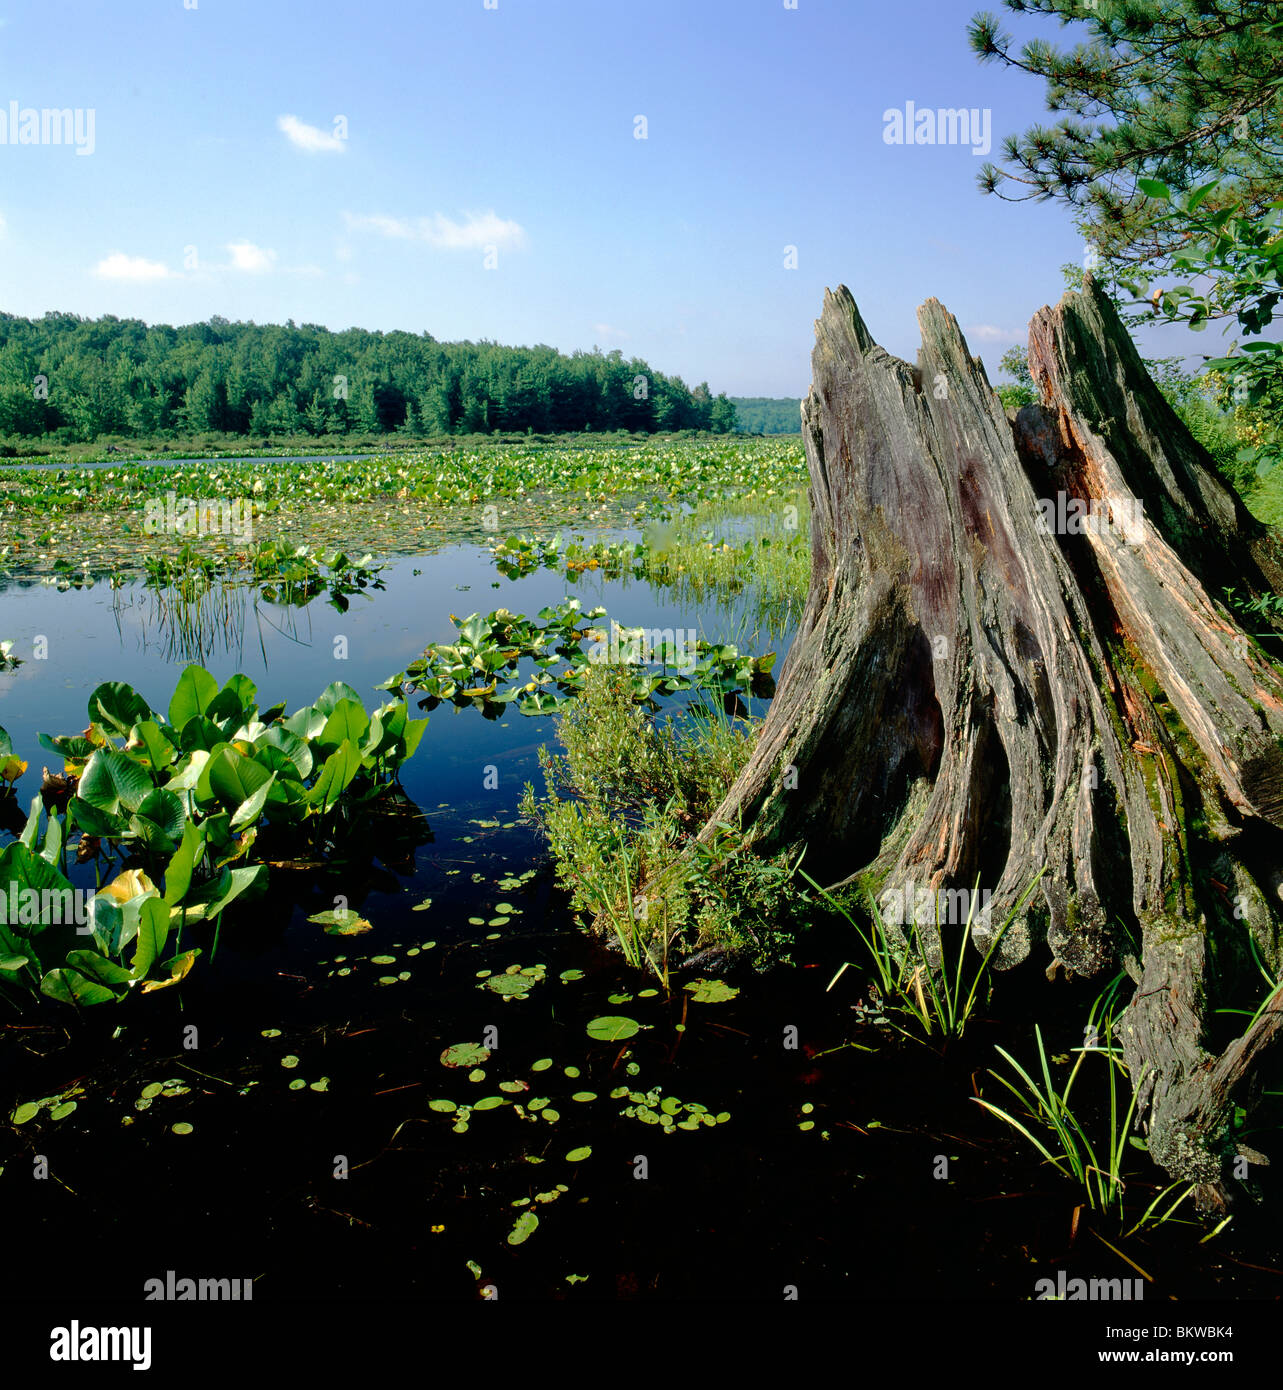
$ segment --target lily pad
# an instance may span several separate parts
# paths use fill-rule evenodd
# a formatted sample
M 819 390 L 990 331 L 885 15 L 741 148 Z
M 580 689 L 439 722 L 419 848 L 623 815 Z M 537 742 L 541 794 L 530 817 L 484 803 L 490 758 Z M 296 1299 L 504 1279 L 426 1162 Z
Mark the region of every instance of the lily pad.
M 589 1036 L 599 1041 L 612 1042 L 620 1041 L 633 1036 L 639 1031 L 640 1025 L 634 1020 L 625 1016 L 601 1016 L 589 1022 L 586 1029 Z
M 361 917 L 353 908 L 327 910 L 308 917 L 307 921 L 322 925 L 328 934 L 347 936 L 364 933 L 372 930 L 371 922 Z
M 739 989 L 728 985 L 724 981 L 713 979 L 697 979 L 686 984 L 685 989 L 691 993 L 697 1003 L 712 1003 L 725 1002 L 737 997 Z
M 283 1068 L 291 1069 L 297 1067 L 300 1059 L 296 1056 L 291 1054 L 282 1058 L 280 1064 Z
M 193 1125 L 187 1122 L 177 1122 L 171 1128 L 173 1133 L 177 1135 L 186 1135 L 193 1132 Z
M 440 1055 L 441 1064 L 450 1068 L 473 1068 L 490 1059 L 490 1051 L 481 1045 L 473 1043 L 459 1043 L 446 1048 Z
M 28 1102 L 20 1105 L 11 1113 L 10 1120 L 16 1125 L 24 1124 L 37 1115 L 41 1107 L 38 1103 Z
M 507 1243 L 513 1246 L 523 1244 L 537 1228 L 539 1224 L 539 1217 L 534 1211 L 525 1211 L 518 1218 L 513 1229 L 507 1237 Z

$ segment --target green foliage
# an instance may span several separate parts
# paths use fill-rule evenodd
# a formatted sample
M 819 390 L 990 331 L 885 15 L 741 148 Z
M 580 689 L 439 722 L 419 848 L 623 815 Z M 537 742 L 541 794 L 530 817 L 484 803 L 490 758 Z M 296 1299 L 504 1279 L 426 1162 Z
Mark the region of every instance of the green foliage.
M 829 907 L 854 929 L 865 951 L 865 965 L 875 973 L 878 992 L 885 1005 L 911 1018 L 929 1039 L 937 1033 L 945 1039 L 961 1037 L 978 1005 L 987 1002 L 993 989 L 989 965 L 1002 939 L 1031 896 L 1044 871 L 1039 873 L 990 938 L 982 957 L 973 949 L 979 884 L 968 897 L 968 916 L 951 950 L 946 931 L 940 921 L 938 896 L 934 933 L 939 951 L 935 953 L 924 939 L 915 917 L 907 936 L 890 933 L 874 895 L 867 895 L 870 915 L 867 932 L 843 900 L 825 890 L 803 870 L 801 874 Z M 852 964 L 846 961 L 828 985 L 830 990 Z
M 718 823 L 709 839 L 697 839 L 751 752 L 756 731 L 749 723 L 711 713 L 657 721 L 636 706 L 627 677 L 616 668 L 600 666 L 588 670 L 581 697 L 560 716 L 558 730 L 565 754 L 539 750 L 546 791 L 542 800 L 528 784 L 521 812 L 548 839 L 560 885 L 570 894 L 572 908 L 584 925 L 600 919 L 634 966 L 647 965 L 664 979 L 671 953 L 713 943 L 752 956 L 760 966 L 781 957 L 796 925 L 801 904 L 789 863 L 763 860 L 743 848 L 738 830 Z
M 769 435 L 800 434 L 800 398 L 747 398 L 731 397 L 730 402 L 734 409 L 737 422 L 735 428 L 744 433 Z
M 1150 299 L 1153 317 L 1201 330 L 1213 321 L 1230 321 L 1255 340 L 1234 345 L 1230 355 L 1208 360 L 1208 370 L 1219 373 L 1235 404 L 1263 409 L 1264 436 L 1241 452 L 1241 460 L 1262 476 L 1278 464 L 1283 442 L 1283 343 L 1258 337 L 1277 319 L 1283 298 L 1283 201 L 1273 201 L 1263 210 L 1252 209 L 1242 202 L 1226 202 L 1212 210 L 1219 183 L 1212 181 L 1179 198 L 1163 183 L 1143 179 L 1139 183 L 1149 202 L 1161 209 L 1154 214 L 1155 225 L 1173 228 L 1182 239 L 1180 249 L 1170 258 L 1170 272 L 1185 282 L 1154 290 Z M 1144 299 L 1150 292 L 1150 279 L 1139 275 L 1124 283 Z
M 256 463 L 214 462 L 199 467 L 164 464 L 53 468 L 0 467 L 0 507 L 6 517 L 0 571 L 54 573 L 69 586 L 81 570 L 118 577 L 142 569 L 146 557 L 175 557 L 188 546 L 207 556 L 223 552 L 225 565 L 243 564 L 251 537 L 145 529 L 149 505 L 155 514 L 170 494 L 218 499 L 253 523 L 254 537 L 273 538 L 286 552 L 305 542 L 315 556 L 335 546 L 351 547 L 357 534 L 384 552 L 422 553 L 425 535 L 456 541 L 474 535 L 491 542 L 498 527 L 517 529 L 523 517 L 546 514 L 534 501 L 555 494 L 566 521 L 591 516 L 593 525 L 634 525 L 644 517 L 665 517 L 709 503 L 776 508 L 807 485 L 804 453 L 796 440 L 691 438 L 590 442 L 583 440 L 458 443 L 354 459 L 275 459 Z
M 751 617 L 779 632 L 797 621 L 810 584 L 809 506 L 804 492 L 749 499 L 731 496 L 719 501 L 709 501 L 651 522 L 640 542 L 588 541 L 582 535 L 566 542 L 560 533 L 543 539 L 521 535 L 506 538 L 490 547 L 498 570 L 511 580 L 543 567 L 560 570 L 572 583 L 585 572 L 644 581 L 668 588 L 682 607 L 698 605 L 711 596 L 724 602 L 746 593 L 752 602 Z
M 995 388 L 1005 409 L 1016 409 L 1036 402 L 1038 398 L 1028 365 L 1027 349 L 1021 346 L 1013 346 L 1001 356 L 999 366 L 1014 379 L 1009 383 L 1001 383 Z
M 222 318 L 176 328 L 107 316 L 97 320 L 52 312 L 37 320 L 0 314 L 0 436 L 90 441 L 107 435 L 122 439 L 208 432 L 264 436 L 345 434 L 518 432 L 735 430 L 735 411 L 725 396 L 655 371 L 642 359 L 624 359 L 620 351 L 562 354 L 549 347 L 516 348 L 490 343 L 438 343 L 429 334 L 375 333 L 353 328 L 337 334 L 317 325 L 232 323 Z M 31 382 L 40 374 L 60 384 L 45 400 L 34 399 Z
M 674 631 L 596 625 L 606 614 L 601 606 L 584 612 L 579 599 L 571 598 L 538 611 L 538 621 L 506 609 L 461 618 L 450 615 L 459 633 L 455 643 L 433 643 L 419 659 L 377 688 L 423 694 L 423 706 L 431 710 L 441 700 L 478 707 L 486 717 L 496 718 L 510 702 L 526 715 L 548 714 L 574 701 L 584 691 L 593 666 L 611 665 L 618 673 L 619 689 L 628 689 L 634 702 L 652 702 L 652 697 L 699 689 L 711 691 L 732 703 L 743 693 L 768 698 L 774 693 L 774 652 L 757 657 L 742 656 L 734 645 L 709 643 L 699 638 L 686 645 Z M 518 675 L 522 660 L 529 660 L 536 670 Z M 506 688 L 499 689 L 500 680 L 516 680 Z M 661 669 L 643 669 L 647 661 Z
M 65 760 L 66 818 L 51 808 L 41 833 L 41 796 L 36 796 L 20 839 L 0 852 L 0 996 L 16 1003 L 24 987 L 77 1006 L 119 1000 L 136 987 L 148 993 L 183 979 L 198 952 L 191 951 L 163 959 L 169 937 L 198 922 L 217 922 L 234 901 L 260 895 L 267 885 L 267 859 L 319 851 L 323 834 L 348 833 L 352 817 L 365 817 L 391 793 L 398 768 L 415 752 L 427 721 L 409 719 L 405 701 L 392 701 L 367 715 L 355 691 L 338 681 L 286 719 L 282 705 L 260 714 L 254 684 L 238 674 L 221 686 L 200 666 L 183 671 L 163 716 L 126 683 L 101 683 L 88 698 L 88 727 L 83 734 L 59 737 L 40 734 L 40 744 Z M 67 912 L 73 886 L 65 874 L 68 838 L 81 831 L 76 860 L 102 868 L 117 860 L 123 869 L 106 889 L 92 897 L 83 930 Z M 6 906 L 26 889 L 39 899 L 14 922 Z M 271 848 L 255 852 L 261 834 Z
M 1020 1108 L 1016 1115 L 977 1095 L 973 1100 L 1026 1138 L 1052 1167 L 1081 1184 L 1092 1210 L 1123 1212 L 1123 1161 L 1140 1086 L 1136 1086 L 1126 1110 L 1120 1116 L 1121 1084 L 1128 1079 L 1127 1069 L 1113 1042 L 1115 1006 L 1126 975 L 1119 975 L 1094 1003 L 1085 1028 L 1085 1046 L 1073 1050 L 1077 1059 L 1060 1091 L 1052 1082 L 1051 1064 L 1062 1059 L 1048 1058 L 1039 1026 L 1034 1026 L 1041 1084 L 1002 1047 L 994 1048 L 1017 1076 L 1016 1083 L 992 1070 L 988 1073 L 1013 1095 Z M 1081 1116 L 1070 1103 L 1070 1095 L 1088 1054 L 1102 1057 L 1107 1067 L 1109 1139 L 1107 1147 L 1099 1157 Z M 1143 1224 L 1153 1211 L 1153 1204 L 1142 1219 Z
M 977 56 L 1044 79 L 1047 110 L 1062 114 L 1056 126 L 1037 125 L 1003 142 L 1003 170 L 988 163 L 980 173 L 981 188 L 1010 200 L 1059 200 L 1074 210 L 1079 227 L 1098 252 L 1107 279 L 1127 268 L 1161 269 L 1184 243 L 1180 227 L 1156 219 L 1154 208 L 1137 195 L 1138 181 L 1149 177 L 1184 192 L 1215 176 L 1228 182 L 1211 207 L 1241 201 L 1249 217 L 1260 215 L 1283 185 L 1283 150 L 1277 138 L 1283 68 L 1283 4 L 1276 0 L 1093 0 L 1004 0 L 1014 13 L 1053 16 L 1084 38 L 1066 50 L 1040 37 L 1017 51 L 992 14 L 976 14 L 968 29 Z

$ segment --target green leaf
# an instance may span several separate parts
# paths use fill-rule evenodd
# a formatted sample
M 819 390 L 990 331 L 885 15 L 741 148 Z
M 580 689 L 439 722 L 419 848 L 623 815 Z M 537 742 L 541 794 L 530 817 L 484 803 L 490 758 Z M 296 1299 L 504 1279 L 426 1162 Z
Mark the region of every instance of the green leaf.
M 539 1217 L 532 1211 L 525 1211 L 518 1217 L 513 1229 L 507 1238 L 507 1243 L 514 1246 L 522 1244 L 532 1235 L 539 1225 Z
M 226 745 L 211 756 L 201 780 L 222 805 L 235 814 L 257 792 L 273 779 L 273 775 L 259 764 Z
M 1166 184 L 1158 180 L 1146 178 L 1138 178 L 1136 182 L 1140 191 L 1148 197 L 1170 202 L 1171 195 L 1170 190 Z
M 736 997 L 740 992 L 737 988 L 727 985 L 724 981 L 713 979 L 697 979 L 686 984 L 684 988 L 691 993 L 695 1001 L 701 1003 L 715 1003 L 728 1001 Z
M 336 749 L 347 740 L 359 747 L 370 726 L 370 721 L 359 700 L 344 699 L 340 701 L 329 715 L 325 727 L 315 740 L 322 751 Z
M 639 1031 L 640 1025 L 633 1019 L 623 1016 L 601 1016 L 586 1024 L 588 1035 L 598 1041 L 614 1042 L 626 1039 L 634 1035 Z
M 160 725 L 153 718 L 139 722 L 134 731 L 144 745 L 148 760 L 155 771 L 160 771 L 172 764 L 177 756 L 177 749 Z
M 109 987 L 117 985 L 128 985 L 132 977 L 129 970 L 95 951 L 86 949 L 68 952 L 67 964 L 88 978 Z
M 332 682 L 321 694 L 315 702 L 315 709 L 328 718 L 342 701 L 349 700 L 361 705 L 360 695 L 352 687 L 342 682 Z
M 76 1006 L 115 1002 L 118 995 L 110 988 L 89 979 L 74 969 L 60 967 L 47 972 L 41 981 L 40 989 L 43 994 L 56 1000 Z
M 131 828 L 147 845 L 149 849 L 168 853 L 182 836 L 187 822 L 186 814 L 181 800 L 173 791 L 154 788 L 144 799 L 130 822 Z
M 151 778 L 146 770 L 126 754 L 111 748 L 99 748 L 90 759 L 78 784 L 77 793 L 79 798 L 95 809 L 115 815 L 122 811 L 137 812 L 144 798 L 154 789 Z
M 89 722 L 108 725 L 124 736 L 128 736 L 134 725 L 149 718 L 152 712 L 146 701 L 129 685 L 121 682 L 107 682 L 98 686 L 91 695 L 88 702 Z
M 304 779 L 310 775 L 314 764 L 313 756 L 306 742 L 300 737 L 282 725 L 272 725 L 254 741 L 257 748 L 270 747 L 275 748 L 289 760 L 297 770 L 300 778 Z
M 165 870 L 164 883 L 164 900 L 172 906 L 180 903 L 188 891 L 197 862 L 204 843 L 202 832 L 194 822 L 188 822 L 183 832 L 182 842 L 170 859 Z
M 169 705 L 168 718 L 171 725 L 180 732 L 191 719 L 204 714 L 219 691 L 217 680 L 206 670 L 197 664 L 191 664 L 182 672 Z
M 440 1055 L 441 1064 L 449 1068 L 474 1068 L 488 1060 L 491 1054 L 489 1050 L 479 1044 L 469 1043 L 461 1043 L 446 1048 Z
M 313 786 L 303 799 L 310 805 L 318 806 L 327 813 L 339 799 L 361 769 L 361 756 L 357 747 L 346 739 L 336 751 L 327 758 Z
M 143 900 L 140 910 L 138 931 L 132 963 L 131 976 L 136 980 L 144 977 L 161 954 L 169 931 L 170 907 L 163 899 L 154 896 Z

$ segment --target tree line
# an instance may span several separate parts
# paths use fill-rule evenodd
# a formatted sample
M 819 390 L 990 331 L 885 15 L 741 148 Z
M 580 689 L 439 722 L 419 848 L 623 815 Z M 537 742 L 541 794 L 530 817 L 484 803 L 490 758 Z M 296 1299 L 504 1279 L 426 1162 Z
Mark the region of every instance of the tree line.
M 732 397 L 731 402 L 735 408 L 739 431 L 746 433 L 759 433 L 767 435 L 800 433 L 800 410 L 801 402 L 799 398 L 746 398 Z
M 705 381 L 693 388 L 615 350 L 564 354 L 549 346 L 507 347 L 490 341 L 441 343 L 428 334 L 373 332 L 355 328 L 336 333 L 314 324 L 259 325 L 220 318 L 175 328 L 107 315 L 97 319 L 49 312 L 36 320 L 0 313 L 0 435 L 80 441 L 109 436 L 152 438 L 201 434 L 282 435 L 400 432 L 428 435 L 525 432 L 736 430 L 735 408 L 723 393 L 713 397 Z

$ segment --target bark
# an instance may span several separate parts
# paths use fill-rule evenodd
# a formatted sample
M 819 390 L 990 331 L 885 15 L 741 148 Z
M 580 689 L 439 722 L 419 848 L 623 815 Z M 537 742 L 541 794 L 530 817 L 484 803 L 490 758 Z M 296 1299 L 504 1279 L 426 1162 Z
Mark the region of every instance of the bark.
M 1008 968 L 1033 953 L 1088 977 L 1122 961 L 1136 985 L 1121 1031 L 1155 1160 L 1212 1191 L 1225 1174 L 1230 1106 L 1280 1025 L 1277 1007 L 1262 1017 L 1253 1037 L 1233 1044 L 1214 1024 L 1208 969 L 1228 980 L 1252 937 L 1277 974 L 1283 813 L 1283 678 L 1224 602 L 1227 586 L 1250 598 L 1283 587 L 1283 549 L 1215 474 L 1211 462 L 1151 382 L 1112 304 L 1091 279 L 1031 323 L 1030 364 L 1042 401 L 1009 418 L 951 315 L 934 299 L 919 310 L 923 347 L 912 366 L 876 346 L 844 286 L 824 298 L 802 426 L 810 471 L 812 571 L 808 601 L 755 753 L 713 819 L 741 822 L 760 851 L 807 844 L 807 870 L 827 884 L 860 884 L 878 897 L 974 888 L 991 891 L 990 929 L 1000 925 L 1043 870 L 1037 889 L 1001 940 L 995 960 Z M 1101 523 L 1072 532 L 1073 498 L 1096 504 Z

